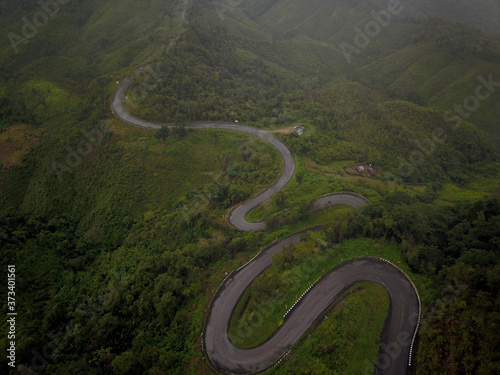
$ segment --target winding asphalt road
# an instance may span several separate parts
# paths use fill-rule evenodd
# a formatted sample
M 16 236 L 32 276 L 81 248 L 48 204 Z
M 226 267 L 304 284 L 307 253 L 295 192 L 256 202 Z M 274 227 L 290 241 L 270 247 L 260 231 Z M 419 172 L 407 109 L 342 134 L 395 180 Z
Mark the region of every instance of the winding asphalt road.
M 363 281 L 372 281 L 381 285 L 389 292 L 391 302 L 389 314 L 383 334 L 377 365 L 366 363 L 366 374 L 401 375 L 407 374 L 410 350 L 417 327 L 420 310 L 420 301 L 415 287 L 405 274 L 397 267 L 385 261 L 374 258 L 362 258 L 345 262 L 327 273 L 316 283 L 287 316 L 282 326 L 264 344 L 252 349 L 242 349 L 235 346 L 231 341 L 228 333 L 230 320 L 238 301 L 255 278 L 271 265 L 272 255 L 280 251 L 289 244 L 299 242 L 301 235 L 297 234 L 278 242 L 267 248 L 244 267 L 231 274 L 221 285 L 213 299 L 207 314 L 203 340 L 205 351 L 212 366 L 218 371 L 228 374 L 250 374 L 262 371 L 270 367 L 282 358 L 315 321 L 323 317 L 323 313 L 334 300 L 348 288 L 354 284 Z M 227 222 L 235 228 L 242 231 L 257 231 L 265 229 L 264 222 L 252 223 L 245 220 L 246 214 L 261 204 L 267 201 L 277 192 L 283 189 L 292 178 L 295 170 L 294 156 L 282 141 L 270 134 L 256 128 L 228 123 L 199 123 L 186 125 L 189 129 L 204 129 L 211 128 L 238 131 L 254 135 L 272 144 L 280 153 L 283 159 L 283 170 L 278 180 L 269 188 L 235 208 L 228 214 Z M 116 90 L 112 105 L 114 113 L 123 120 L 132 124 L 149 128 L 160 128 L 161 124 L 155 124 L 138 119 L 127 113 L 123 106 L 123 98 L 134 77 L 148 69 L 140 68 L 134 72 L 134 76 L 123 81 Z M 364 197 L 351 193 L 338 193 L 319 198 L 314 207 L 314 211 L 341 204 L 358 207 L 369 203 Z M 270 301 L 268 307 L 273 309 L 280 305 L 280 301 Z M 239 337 L 232 337 L 236 343 Z M 265 320 L 265 314 L 259 318 Z
M 181 19 L 184 24 L 189 25 L 189 23 L 186 19 L 186 13 L 188 4 L 188 0 L 183 0 L 184 4 L 184 7 L 181 13 L 180 17 Z
M 389 292 L 391 305 L 383 336 L 376 374 L 388 374 L 401 375 L 407 373 L 409 351 L 419 314 L 419 302 L 413 286 L 406 276 L 396 267 L 375 258 L 362 258 L 344 262 L 325 275 L 304 296 L 288 316 L 283 325 L 263 345 L 250 349 L 242 349 L 235 346 L 231 341 L 236 343 L 250 333 L 254 326 L 258 324 L 276 308 L 282 308 L 283 301 L 267 301 L 264 308 L 246 325 L 240 326 L 235 337 L 229 337 L 228 330 L 232 314 L 242 294 L 258 275 L 271 265 L 272 255 L 282 250 L 287 244 L 300 242 L 300 235 L 295 235 L 277 243 L 266 250 L 245 267 L 228 277 L 213 300 L 204 335 L 205 350 L 214 368 L 221 372 L 229 374 L 245 374 L 261 372 L 274 364 L 290 349 L 318 318 L 324 318 L 323 313 L 333 301 L 349 287 L 361 281 L 371 281 L 381 285 Z M 366 365 L 366 374 L 372 374 L 375 367 L 373 363 Z
M 247 201 L 233 209 L 229 214 L 227 219 L 228 223 L 238 230 L 245 231 L 259 231 L 265 229 L 265 222 L 252 223 L 245 220 L 246 214 L 258 206 L 267 201 L 277 192 L 281 190 L 286 186 L 293 176 L 295 169 L 295 161 L 293 156 L 289 149 L 281 140 L 266 132 L 252 127 L 228 123 L 197 123 L 185 125 L 189 129 L 208 129 L 208 128 L 238 131 L 256 136 L 272 144 L 279 152 L 283 159 L 283 168 L 282 173 L 276 182 L 269 188 Z M 119 86 L 115 93 L 112 105 L 114 113 L 120 118 L 125 121 L 138 126 L 150 128 L 160 128 L 162 125 L 147 122 L 136 118 L 130 115 L 125 109 L 123 105 L 123 97 L 132 81 L 133 80 L 127 77 Z M 139 74 L 148 70 L 140 68 L 134 72 L 134 77 Z M 337 204 L 342 204 L 342 198 L 340 195 L 336 200 Z M 366 200 L 360 198 L 360 203 L 366 204 Z

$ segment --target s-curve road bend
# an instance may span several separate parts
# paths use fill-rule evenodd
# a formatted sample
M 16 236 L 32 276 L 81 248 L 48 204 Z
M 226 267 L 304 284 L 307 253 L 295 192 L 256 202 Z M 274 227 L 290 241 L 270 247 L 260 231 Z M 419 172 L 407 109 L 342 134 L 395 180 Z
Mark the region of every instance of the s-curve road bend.
M 189 129 L 224 129 L 242 132 L 256 136 L 271 144 L 278 150 L 284 161 L 282 173 L 276 182 L 270 187 L 256 196 L 231 210 L 228 216 L 228 221 L 235 229 L 243 231 L 259 231 L 265 229 L 265 222 L 260 222 L 252 223 L 245 220 L 246 214 L 263 203 L 267 201 L 276 193 L 284 188 L 292 178 L 295 170 L 295 161 L 291 152 L 283 142 L 269 133 L 252 127 L 227 123 L 199 123 L 185 125 Z M 123 99 L 128 88 L 132 82 L 133 78 L 145 71 L 145 68 L 139 68 L 133 73 L 133 77 L 124 79 L 117 89 L 114 96 L 112 104 L 112 108 L 116 116 L 129 123 L 142 127 L 160 129 L 161 125 L 135 118 L 126 111 L 123 105 Z M 343 204 L 358 207 L 369 203 L 364 197 L 351 193 L 337 193 L 320 198 L 315 205 L 316 210 Z
M 408 361 L 411 347 L 417 327 L 420 310 L 420 301 L 415 287 L 402 271 L 395 266 L 377 258 L 360 258 L 344 262 L 327 273 L 301 300 L 286 318 L 282 326 L 264 344 L 252 349 L 240 349 L 229 340 L 228 331 L 232 314 L 240 298 L 256 277 L 271 265 L 273 254 L 281 251 L 286 245 L 300 242 L 300 235 L 296 234 L 272 245 L 266 249 L 244 267 L 229 276 L 218 290 L 212 301 L 207 317 L 204 332 L 204 349 L 212 366 L 220 372 L 230 374 L 250 374 L 260 372 L 275 364 L 299 339 L 316 320 L 322 317 L 325 310 L 334 301 L 349 287 L 361 281 L 372 281 L 381 285 L 388 291 L 391 299 L 390 309 L 383 334 L 377 366 L 374 370 L 376 374 L 402 375 L 408 373 Z M 186 125 L 189 129 L 204 129 L 211 128 L 238 131 L 254 135 L 272 144 L 280 153 L 284 162 L 282 174 L 272 186 L 234 209 L 230 212 L 227 219 L 229 224 L 240 231 L 254 231 L 266 229 L 264 222 L 252 223 L 246 221 L 245 217 L 248 212 L 270 199 L 275 193 L 283 189 L 292 178 L 295 170 L 295 162 L 292 154 L 285 144 L 271 134 L 252 127 L 227 123 L 199 123 Z M 151 128 L 160 128 L 161 124 L 156 124 L 138 119 L 128 114 L 123 106 L 123 97 L 133 79 L 125 79 L 117 89 L 112 104 L 113 111 L 120 119 L 135 125 Z M 341 204 L 357 207 L 369 203 L 364 197 L 351 193 L 339 193 L 322 197 L 315 203 L 314 211 Z M 134 77 L 142 72 L 144 68 L 134 71 Z
M 229 339 L 228 330 L 232 314 L 239 300 L 246 289 L 261 272 L 271 265 L 272 255 L 282 250 L 287 244 L 300 242 L 300 235 L 294 235 L 272 246 L 264 251 L 244 268 L 231 275 L 223 284 L 214 298 L 208 315 L 204 337 L 205 350 L 213 366 L 217 371 L 228 374 L 251 374 L 263 371 L 278 361 L 299 339 L 317 319 L 324 316 L 323 312 L 349 287 L 361 281 L 372 281 L 384 287 L 390 295 L 390 309 L 383 335 L 377 368 L 367 368 L 369 374 L 373 369 L 376 374 L 387 374 L 400 375 L 407 374 L 409 353 L 419 315 L 419 301 L 413 285 L 402 271 L 382 260 L 374 258 L 357 258 L 340 264 L 325 275 L 310 289 L 287 317 L 281 327 L 265 342 L 256 348 L 242 349 L 235 346 Z M 273 307 L 281 306 L 280 301 L 274 301 Z
M 278 150 L 284 161 L 282 173 L 276 182 L 270 187 L 256 196 L 233 209 L 229 214 L 228 221 L 235 229 L 243 231 L 259 231 L 265 229 L 265 222 L 252 223 L 245 220 L 246 214 L 271 198 L 277 192 L 283 189 L 293 177 L 295 169 L 295 161 L 291 152 L 288 148 L 282 141 L 270 134 L 262 130 L 247 126 L 228 123 L 198 123 L 185 125 L 189 129 L 207 129 L 209 128 L 231 130 L 250 134 L 258 137 L 271 144 Z M 132 81 L 132 79 L 127 78 L 121 84 L 115 93 L 112 105 L 113 110 L 116 116 L 125 121 L 138 126 L 150 128 L 160 128 L 162 125 L 147 122 L 132 116 L 126 111 L 123 105 L 123 97 Z M 141 68 L 134 72 L 134 77 L 142 72 L 145 69 Z

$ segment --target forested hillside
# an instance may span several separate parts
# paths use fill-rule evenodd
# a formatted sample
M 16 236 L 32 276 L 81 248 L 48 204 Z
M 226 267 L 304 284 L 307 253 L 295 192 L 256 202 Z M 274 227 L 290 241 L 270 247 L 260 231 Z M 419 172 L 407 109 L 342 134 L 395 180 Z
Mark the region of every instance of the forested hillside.
M 200 345 L 203 320 L 213 294 L 227 274 L 247 262 L 270 242 L 319 224 L 324 232 L 304 235 L 304 242 L 276 262 L 248 291 L 240 311 L 243 316 L 251 311 L 254 298 L 291 287 L 274 283 L 282 273 L 297 270 L 314 254 L 333 267 L 341 258 L 388 253 L 413 278 L 422 297 L 423 315 L 412 368 L 414 374 L 500 374 L 498 326 L 500 322 L 499 161 L 500 111 L 499 1 L 403 1 L 394 9 L 387 1 L 349 0 L 253 0 L 237 1 L 125 0 L 49 2 L 0 0 L 0 264 L 16 266 L 16 299 L 19 321 L 16 327 L 16 369 L 9 368 L 5 355 L 0 362 L 12 374 L 213 374 Z M 365 284 L 348 295 L 332 313 L 340 319 L 319 325 L 273 373 L 341 373 L 360 370 L 344 358 L 364 359 L 375 354 L 381 331 L 375 328 L 358 331 L 357 324 L 374 318 L 382 328 L 387 301 L 383 291 Z M 204 121 L 237 122 L 274 132 L 293 152 L 297 166 L 293 181 L 274 198 L 248 215 L 267 222 L 266 232 L 241 233 L 228 226 L 224 218 L 230 208 L 274 183 L 283 166 L 275 149 L 254 137 L 220 130 L 186 131 L 182 124 Z M 129 112 L 143 119 L 178 126 L 167 133 L 135 127 L 116 119 L 109 104 L 119 83 L 143 66 L 123 101 Z M 359 192 L 372 203 L 364 209 L 337 208 L 311 214 L 312 203 L 323 194 L 341 191 Z M 371 163 L 380 173 L 375 177 L 353 176 L 344 167 Z M 301 137 L 289 129 L 298 124 L 306 130 Z M 6 335 L 0 336 L 1 348 L 8 348 Z M 347 320 L 343 310 L 352 312 L 354 320 Z M 0 295 L 7 301 L 7 288 Z

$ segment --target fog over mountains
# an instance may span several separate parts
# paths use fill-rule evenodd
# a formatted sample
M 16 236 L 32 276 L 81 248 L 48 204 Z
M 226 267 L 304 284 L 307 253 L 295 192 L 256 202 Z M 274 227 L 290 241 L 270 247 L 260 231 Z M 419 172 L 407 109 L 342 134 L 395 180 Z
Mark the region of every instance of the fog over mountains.
M 283 316 L 323 273 L 349 258 L 370 256 L 386 259 L 401 268 L 417 287 L 422 303 L 421 325 L 413 348 L 411 374 L 500 374 L 500 250 L 500 147 L 500 0 L 0 0 L 0 264 L 15 275 L 16 324 L 0 322 L 0 331 L 7 333 L 15 325 L 15 340 L 0 334 L 0 347 L 14 353 L 14 359 L 3 356 L 0 365 L 12 375 L 53 374 L 117 375 L 215 374 L 203 350 L 202 331 L 212 297 L 227 275 L 245 264 L 270 243 L 321 224 L 324 230 L 302 235 L 302 243 L 283 252 L 247 288 L 231 316 L 230 335 L 247 332 L 238 339 L 243 348 L 259 345 L 281 325 Z M 380 343 L 390 301 L 386 290 L 374 284 L 358 284 L 348 291 L 319 324 L 269 373 L 274 374 L 369 373 L 385 352 Z M 265 223 L 261 232 L 240 232 L 226 223 L 231 209 L 273 185 L 283 169 L 283 160 L 271 145 L 249 134 L 272 132 L 295 163 L 287 186 L 247 215 L 244 220 Z M 310 212 L 318 198 L 341 191 L 371 202 L 362 209 L 345 206 Z M 115 115 L 111 104 L 119 86 L 125 94 L 116 96 L 130 116 L 164 126 L 160 131 L 133 126 Z M 260 325 L 248 318 L 264 314 L 261 301 L 272 301 L 273 309 Z M 259 129 L 245 134 L 226 130 L 243 125 Z M 304 272 L 311 257 L 321 266 Z M 207 123 L 196 130 L 184 126 L 191 123 Z M 212 124 L 231 123 L 224 130 Z

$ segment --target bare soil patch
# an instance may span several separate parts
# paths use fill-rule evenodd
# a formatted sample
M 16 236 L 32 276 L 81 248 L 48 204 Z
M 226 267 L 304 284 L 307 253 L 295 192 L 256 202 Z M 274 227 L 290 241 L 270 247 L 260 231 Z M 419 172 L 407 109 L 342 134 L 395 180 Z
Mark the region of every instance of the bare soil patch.
M 267 132 L 272 133 L 279 133 L 288 134 L 292 132 L 294 127 L 293 125 L 288 127 L 280 129 L 267 131 Z
M 2 133 L 0 133 L 0 162 L 4 167 L 9 168 L 16 165 L 20 165 L 24 156 L 33 148 L 37 145 L 39 141 L 38 139 L 42 131 L 31 125 L 23 124 L 15 124 L 10 126 Z

